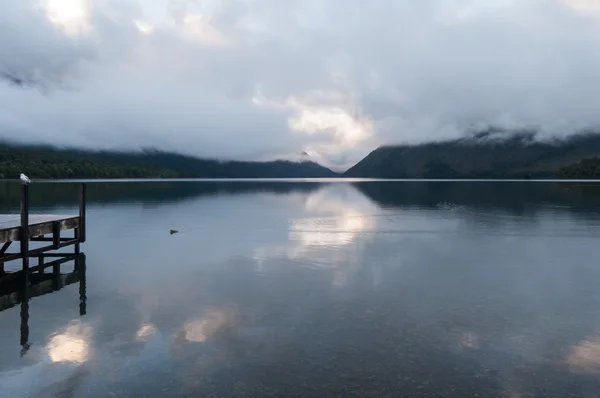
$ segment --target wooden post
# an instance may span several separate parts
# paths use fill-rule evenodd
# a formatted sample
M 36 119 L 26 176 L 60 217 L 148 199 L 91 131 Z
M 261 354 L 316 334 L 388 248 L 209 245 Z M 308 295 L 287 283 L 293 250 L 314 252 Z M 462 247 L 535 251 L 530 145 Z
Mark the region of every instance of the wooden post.
M 75 236 L 76 242 L 74 245 L 74 252 L 75 256 L 74 261 L 74 269 L 78 272 L 81 264 L 80 247 L 80 245 L 79 240 L 81 236 L 81 230 L 77 228 L 75 228 Z
M 5 253 L 6 251 L 10 246 L 12 242 L 7 242 L 3 244 L 3 245 L 0 249 L 0 256 L 1 258 Z M 4 263 L 0 258 L 0 275 L 5 274 Z
M 86 298 L 87 300 L 86 293 L 86 260 L 85 253 L 82 253 L 78 256 L 80 257 L 79 262 L 80 262 L 79 267 L 77 271 L 79 274 L 80 281 L 79 282 L 79 297 L 80 301 L 79 308 L 79 312 L 80 316 L 86 315 Z
M 38 273 L 42 274 L 45 273 L 44 264 L 44 256 L 40 254 L 39 256 L 38 254 L 38 264 L 39 268 Z
M 20 254 L 22 258 L 22 267 L 23 271 L 27 271 L 29 267 L 29 188 L 27 184 L 22 184 L 21 189 L 22 196 L 21 201 L 21 223 L 20 250 Z
M 53 270 L 53 276 L 52 280 L 53 290 L 55 291 L 60 290 L 61 286 L 60 284 L 60 280 L 61 272 L 60 274 L 61 269 L 60 264 L 56 264 L 52 266 Z
M 59 222 L 54 222 L 52 225 L 52 233 L 53 247 L 55 250 L 59 249 L 60 239 L 60 226 Z
M 86 186 L 85 182 L 80 184 L 79 201 L 79 216 L 80 220 L 79 231 L 79 241 L 83 244 L 86 240 Z
M 80 238 L 81 240 L 82 233 L 80 228 L 75 228 L 74 231 L 75 244 L 74 245 L 74 252 L 75 256 L 76 256 L 74 261 L 75 265 L 75 270 L 77 270 L 79 266 L 80 243 Z
M 3 255 L 10 246 L 13 243 L 11 242 L 7 242 L 3 244 L 3 245 L 0 249 L 0 256 Z
M 21 292 L 22 295 L 21 300 L 20 316 L 21 320 L 20 331 L 20 344 L 22 348 L 20 354 L 22 358 L 28 350 L 30 346 L 28 342 L 29 334 L 29 327 L 28 323 L 29 317 L 29 303 L 28 305 L 29 297 L 28 291 L 29 285 L 29 275 L 26 270 L 24 273 L 24 284 L 23 289 Z

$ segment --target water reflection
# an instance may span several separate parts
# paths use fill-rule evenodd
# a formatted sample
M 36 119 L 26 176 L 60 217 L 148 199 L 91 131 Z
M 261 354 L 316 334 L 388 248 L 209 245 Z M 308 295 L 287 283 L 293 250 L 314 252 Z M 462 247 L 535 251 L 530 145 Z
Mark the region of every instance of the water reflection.
M 185 335 L 185 339 L 190 342 L 204 342 L 215 335 L 219 330 L 222 327 L 227 324 L 234 324 L 235 312 L 230 308 L 228 308 L 219 310 L 213 309 L 209 311 L 199 319 L 190 320 L 185 322 L 183 329 Z
M 66 256 L 58 262 L 51 262 L 39 267 L 34 271 L 21 271 L 3 274 L 0 278 L 0 312 L 20 304 L 20 334 L 21 356 L 25 355 L 31 346 L 29 342 L 29 303 L 31 299 L 55 292 L 66 286 L 79 282 L 80 293 L 79 310 L 81 316 L 86 314 L 86 265 L 85 254 Z M 73 339 L 66 335 L 57 335 L 52 338 L 47 348 L 48 354 L 54 363 L 65 359 L 67 353 L 74 353 Z M 61 273 L 61 267 L 66 267 L 70 260 L 74 265 L 73 272 Z M 51 273 L 45 272 L 49 269 L 53 270 Z M 75 341 L 75 345 L 80 344 Z
M 592 341 L 585 340 L 575 345 L 571 350 L 567 358 L 567 362 L 575 371 L 600 374 L 600 338 L 597 338 Z
M 149 339 L 155 334 L 157 330 L 155 326 L 151 324 L 143 324 L 139 329 L 136 334 L 136 338 L 143 341 L 147 341 Z
M 87 361 L 90 356 L 90 343 L 91 329 L 90 325 L 76 324 L 67 326 L 64 331 L 51 337 L 47 345 L 48 354 L 52 362 L 65 362 L 82 363 Z
M 89 209 L 88 258 L 95 263 L 87 271 L 94 307 L 84 321 L 64 312 L 76 291 L 46 297 L 31 332 L 42 331 L 33 341 L 45 341 L 42 352 L 32 349 L 22 358 L 5 359 L 0 372 L 0 388 L 9 385 L 12 396 L 96 397 L 127 396 L 195 397 L 200 396 L 296 396 L 597 397 L 600 390 L 600 316 L 600 270 L 595 261 L 600 230 L 600 200 L 593 190 L 565 184 L 461 183 L 351 183 L 270 185 L 233 185 L 223 189 L 204 181 L 203 188 L 185 188 L 202 194 L 172 201 L 168 186 L 177 191 L 181 185 L 145 185 L 137 197 L 133 187 L 123 203 L 91 202 Z M 169 236 L 171 226 L 181 231 Z M 24 380 L 36 380 L 30 388 Z
M 351 184 L 367 197 L 383 208 L 423 208 L 448 210 L 452 209 L 457 210 L 468 208 L 472 210 L 490 210 L 518 216 L 528 216 L 544 208 L 561 208 L 575 213 L 596 212 L 600 211 L 600 185 L 596 183 L 564 182 L 536 182 L 532 183 L 503 181 L 458 182 L 444 181 L 437 182 L 415 181 L 406 181 L 401 183 L 388 181 L 371 181 L 367 182 L 355 182 Z
M 334 249 L 340 246 L 350 244 L 358 234 L 374 227 L 372 213 L 376 211 L 377 207 L 348 186 L 326 186 L 307 198 L 304 204 L 305 211 L 307 216 L 294 220 L 290 228 L 290 240 L 299 242 L 302 247 L 319 246 Z
M 149 183 L 142 180 L 126 183 L 99 183 L 92 180 L 87 182 L 87 205 L 121 205 L 125 203 L 142 203 L 146 206 L 164 206 L 169 204 L 207 197 L 234 196 L 266 193 L 285 194 L 296 192 L 310 193 L 322 186 L 325 182 L 313 182 L 309 181 L 300 183 L 285 181 L 272 182 L 266 181 L 234 181 L 230 182 L 218 181 L 196 181 L 174 182 L 162 181 Z M 72 198 L 77 196 L 78 185 L 74 183 L 63 183 L 50 185 L 42 182 L 30 187 L 30 200 L 31 206 L 47 209 L 63 208 L 72 205 Z M 17 211 L 20 202 L 19 183 L 14 181 L 0 180 L 0 213 Z M 53 189 L 59 185 L 61 189 Z

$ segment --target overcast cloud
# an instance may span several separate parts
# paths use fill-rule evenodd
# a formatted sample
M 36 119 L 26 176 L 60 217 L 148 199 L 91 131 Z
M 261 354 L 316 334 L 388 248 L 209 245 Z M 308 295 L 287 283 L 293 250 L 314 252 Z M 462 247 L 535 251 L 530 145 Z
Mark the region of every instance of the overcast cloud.
M 478 126 L 535 127 L 549 135 L 564 135 L 600 125 L 600 1 L 587 0 L 169 0 L 1 0 L 0 9 L 0 135 L 6 138 L 99 148 L 135 148 L 151 146 L 203 156 L 233 159 L 297 158 L 304 150 L 326 165 L 344 169 L 379 145 L 454 137 Z

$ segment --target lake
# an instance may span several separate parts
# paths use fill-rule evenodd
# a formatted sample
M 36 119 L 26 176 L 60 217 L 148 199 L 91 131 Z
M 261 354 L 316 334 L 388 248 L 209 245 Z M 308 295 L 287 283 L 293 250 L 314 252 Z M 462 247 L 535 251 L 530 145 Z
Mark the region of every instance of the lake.
M 90 182 L 88 186 L 87 241 L 81 247 L 86 256 L 85 279 L 0 312 L 0 397 L 334 397 L 338 396 L 483 397 L 600 397 L 600 184 L 567 182 L 337 181 L 271 181 Z M 33 183 L 30 192 L 33 212 L 77 212 L 77 187 L 74 183 Z M 19 211 L 19 185 L 0 182 L 0 213 Z M 22 354 L 22 317 L 26 317 L 29 349 Z M 6 263 L 7 271 L 19 270 L 19 263 Z

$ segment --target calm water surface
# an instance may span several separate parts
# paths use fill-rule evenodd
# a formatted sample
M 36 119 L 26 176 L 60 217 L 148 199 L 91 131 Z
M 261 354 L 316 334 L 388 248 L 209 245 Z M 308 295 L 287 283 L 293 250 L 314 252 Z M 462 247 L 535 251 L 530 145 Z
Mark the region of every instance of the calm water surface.
M 600 184 L 509 182 L 155 182 L 89 183 L 85 280 L 0 311 L 0 397 L 333 397 L 337 396 L 476 397 L 600 397 Z M 76 212 L 76 185 L 65 183 L 32 184 L 32 200 L 36 212 Z M 18 211 L 18 184 L 0 183 L 0 212 Z M 7 271 L 17 270 L 20 265 L 8 262 Z M 30 349 L 23 350 L 23 332 Z M 67 265 L 60 272 L 72 272 Z

